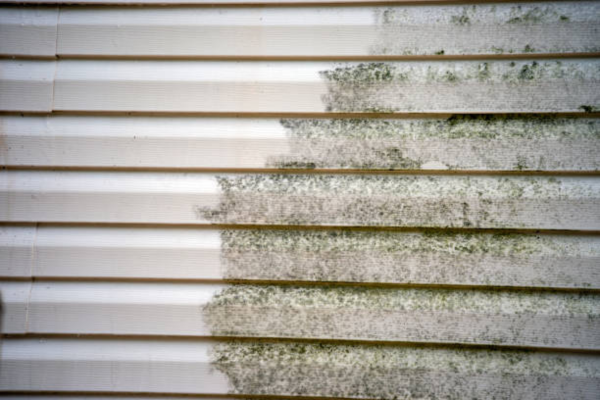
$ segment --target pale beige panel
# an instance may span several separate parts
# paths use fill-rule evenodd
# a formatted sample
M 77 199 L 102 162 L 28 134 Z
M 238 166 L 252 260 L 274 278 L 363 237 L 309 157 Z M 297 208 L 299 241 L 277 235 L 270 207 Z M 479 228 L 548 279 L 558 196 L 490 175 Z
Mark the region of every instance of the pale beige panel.
M 34 275 L 41 277 L 133 278 L 154 279 L 201 279 L 218 280 L 223 279 L 219 231 L 214 230 L 187 228 L 157 228 L 63 227 L 41 226 L 39 230 L 35 251 Z
M 600 50 L 600 33 L 596 28 L 600 20 L 600 6 L 595 2 L 562 3 L 550 2 L 544 4 L 532 3 L 482 5 L 422 6 L 375 8 L 370 7 L 264 8 L 122 8 L 66 7 L 61 10 L 58 43 L 59 55 L 146 56 L 330 56 L 473 54 L 594 52 Z
M 600 180 L 594 177 L 461 176 L 377 175 L 216 174 L 200 173 L 69 171 L 3 171 L 0 175 L 0 218 L 8 222 L 118 222 L 146 223 L 310 225 L 495 228 L 582 230 L 598 230 L 600 226 L 598 207 L 600 195 Z
M 492 398 L 597 399 L 600 389 L 600 361 L 596 355 L 543 352 L 505 351 L 295 343 L 214 342 L 165 340 L 57 339 L 36 339 L 7 339 L 3 341 L 0 374 L 0 388 L 9 391 L 51 391 L 70 392 L 77 391 L 145 393 L 236 394 L 392 399 L 401 396 L 408 399 L 441 398 L 449 392 L 461 398 Z
M 3 173 L 0 201 L 2 205 L 1 218 L 7 221 L 43 221 L 173 223 L 200 223 L 195 207 L 214 207 L 218 202 L 218 193 L 217 182 L 213 175 L 197 174 L 150 173 L 117 172 L 113 173 L 97 172 L 12 171 Z
M 354 340 L 394 342 L 486 344 L 532 347 L 580 349 L 600 349 L 600 296 L 596 294 L 507 292 L 418 289 L 392 289 L 334 286 L 329 287 L 258 285 L 230 285 L 171 283 L 86 282 L 49 282 L 35 281 L 29 311 L 28 333 L 43 334 L 88 334 L 255 337 Z
M 285 156 L 290 153 L 290 144 L 283 127 L 277 119 L 243 119 L 225 118 L 221 119 L 182 117 L 173 118 L 153 117 L 89 117 L 67 116 L 33 117 L 6 116 L 0 118 L 0 128 L 4 137 L 3 145 L 0 149 L 0 161 L 5 165 L 50 166 L 86 166 L 152 168 L 261 168 L 269 166 L 270 157 Z
M 329 111 L 347 113 L 441 112 L 445 113 L 476 112 L 546 112 L 595 111 L 600 105 L 599 61 L 591 59 L 532 61 L 415 61 L 380 63 L 271 62 L 62 60 L 57 65 L 54 110 L 69 111 L 212 112 L 253 112 L 317 113 Z
M 22 226 L 14 226 L 0 225 L 0 277 L 30 277 L 33 264 L 34 250 L 34 246 L 36 234 L 36 228 L 34 225 Z
M 19 56 L 49 56 L 54 57 L 56 53 L 57 37 L 58 7 L 16 7 L 2 6 L 0 9 L 0 55 Z
M 175 118 L 118 116 L 104 117 L 78 116 L 0 117 L 0 130 L 4 135 L 3 145 L 0 149 L 0 163 L 13 166 L 36 166 L 166 168 L 236 168 L 412 170 L 552 171 L 600 171 L 600 119 L 502 115 L 498 116 L 456 116 L 445 119 L 298 119 L 208 118 L 180 117 Z
M 211 298 L 224 287 L 220 285 L 167 283 L 88 282 L 41 282 L 35 282 L 31 298 L 28 333 L 114 334 L 123 335 L 143 335 L 210 336 L 210 331 L 202 317 L 201 308 L 210 302 Z
M 51 111 L 53 102 L 53 83 L 56 65 L 56 61 L 9 60 L 0 60 L 0 111 L 29 111 L 34 112 Z
M 4 339 L 2 345 L 2 356 L 0 372 L 0 389 L 8 391 L 58 391 L 168 393 L 191 393 L 220 394 L 227 393 L 229 385 L 226 376 L 210 366 L 209 351 L 212 343 L 195 341 L 121 340 L 43 339 Z
M 7 281 L 0 281 L 0 332 L 4 334 L 22 334 L 27 332 L 28 320 L 28 307 L 32 284 L 31 282 Z
M 157 228 L 73 227 L 41 226 L 37 235 L 33 273 L 37 277 L 122 278 L 167 279 L 357 282 L 430 285 L 457 285 L 600 289 L 600 239 L 595 236 L 528 235 L 512 234 L 477 234 L 378 232 L 263 230 L 219 230 L 184 228 Z M 6 231 L 12 235 L 12 227 Z

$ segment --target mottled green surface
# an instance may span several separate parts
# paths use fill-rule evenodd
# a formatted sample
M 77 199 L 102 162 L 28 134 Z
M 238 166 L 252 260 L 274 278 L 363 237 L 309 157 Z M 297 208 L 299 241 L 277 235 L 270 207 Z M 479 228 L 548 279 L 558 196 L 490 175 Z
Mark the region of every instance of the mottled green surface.
M 532 352 L 418 348 L 320 344 L 227 342 L 216 345 L 212 355 L 214 366 L 229 377 L 231 384 L 231 393 L 344 397 L 393 399 L 408 398 L 439 398 L 452 399 L 503 398 L 559 399 L 568 398 L 594 399 L 600 387 L 600 363 L 597 357 Z
M 563 118 L 535 115 L 456 115 L 447 119 L 388 120 L 380 119 L 286 119 L 281 121 L 289 137 L 291 148 L 289 154 L 270 158 L 266 166 L 281 168 L 328 168 L 383 169 L 390 170 L 403 169 L 500 170 L 600 170 L 600 121 L 595 119 Z
M 321 71 L 321 75 L 328 82 L 328 92 L 323 99 L 327 111 L 338 112 L 373 112 L 380 113 L 403 112 L 479 112 L 484 111 L 507 112 L 544 112 L 577 111 L 583 106 L 595 108 L 600 107 L 600 99 L 598 95 L 600 64 L 594 60 L 536 61 L 524 61 L 399 62 L 343 63 L 333 69 Z
M 563 288 L 600 288 L 600 240 L 594 236 L 573 236 L 506 234 L 461 234 L 446 232 L 407 233 L 402 232 L 334 230 L 330 231 L 258 230 L 226 230 L 221 233 L 222 250 L 221 257 L 224 278 L 235 280 L 269 280 L 337 282 L 358 282 L 411 284 L 498 286 L 509 286 Z
M 372 54 L 385 55 L 474 54 L 562 53 L 599 51 L 600 34 L 596 28 L 600 19 L 600 8 L 597 3 L 589 2 L 557 2 L 506 4 L 444 5 L 424 7 L 396 7 L 374 8 L 374 15 L 376 23 L 379 28 L 376 41 L 370 50 Z
M 217 179 L 222 192 L 220 204 L 217 208 L 195 207 L 198 218 L 218 223 L 247 224 L 391 226 L 560 229 L 592 229 L 600 224 L 600 215 L 596 212 L 600 189 L 593 178 L 497 177 L 403 176 L 371 175 L 324 175 L 250 174 L 235 176 L 224 176 Z

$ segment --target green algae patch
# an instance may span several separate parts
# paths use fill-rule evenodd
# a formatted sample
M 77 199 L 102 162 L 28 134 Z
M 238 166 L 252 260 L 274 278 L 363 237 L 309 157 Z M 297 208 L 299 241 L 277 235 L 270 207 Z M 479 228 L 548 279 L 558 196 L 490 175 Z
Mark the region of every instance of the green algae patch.
M 195 207 L 197 218 L 210 222 L 236 224 L 313 225 L 374 226 L 498 228 L 569 229 L 588 229 L 598 225 L 597 201 L 600 189 L 591 178 L 499 177 L 445 176 L 334 175 L 262 174 L 247 174 L 217 177 L 221 193 L 219 205 L 215 207 Z
M 246 307 L 250 310 L 256 306 L 281 309 L 287 309 L 289 313 L 295 313 L 308 308 L 338 309 L 342 310 L 401 311 L 476 313 L 493 315 L 506 314 L 515 314 L 575 316 L 579 315 L 594 319 L 600 318 L 600 295 L 588 293 L 505 291 L 483 290 L 429 289 L 405 289 L 352 286 L 302 286 L 280 285 L 257 285 L 235 284 L 228 287 L 214 296 L 204 309 L 210 315 L 211 311 L 224 307 Z M 229 321 L 214 321 L 209 318 L 213 329 L 218 328 L 216 322 L 234 325 Z M 217 335 L 220 330 L 214 330 Z
M 600 338 L 592 332 L 600 330 L 600 296 L 595 294 L 583 294 L 543 292 L 430 289 L 398 289 L 356 286 L 329 286 L 251 285 L 236 284 L 227 287 L 213 297 L 202 309 L 202 315 L 213 336 L 346 340 L 396 342 L 474 344 L 581 349 L 600 349 Z M 567 336 L 563 332 L 574 330 Z
M 232 393 L 262 395 L 305 396 L 328 396 L 332 397 L 393 399 L 406 398 L 439 398 L 462 399 L 489 398 L 542 398 L 547 399 L 574 398 L 591 399 L 596 391 L 596 383 L 600 375 L 600 364 L 595 356 L 511 351 L 448 349 L 300 343 L 256 343 L 235 341 L 216 344 L 212 352 L 212 365 L 230 379 Z
M 322 98 L 327 111 L 338 112 L 390 113 L 403 111 L 438 112 L 448 112 L 468 109 L 479 110 L 485 104 L 489 111 L 531 112 L 542 111 L 573 111 L 583 102 L 592 101 L 591 106 L 597 107 L 598 98 L 592 88 L 597 86 L 600 64 L 593 61 L 547 61 L 432 62 L 345 63 L 328 70 L 321 71 L 321 75 L 327 83 L 327 93 Z M 562 93 L 556 89 L 565 85 L 580 88 L 572 92 Z M 529 102 L 521 102 L 516 99 L 525 96 L 529 98 Z M 491 90 L 497 91 L 494 98 L 488 97 Z M 511 102 L 512 106 L 504 105 L 505 100 Z M 559 96 L 570 96 L 559 101 Z
M 458 170 L 600 170 L 600 122 L 595 119 L 564 118 L 536 115 L 456 115 L 446 119 L 421 119 L 407 120 L 375 119 L 284 119 L 280 122 L 285 129 L 290 143 L 290 152 L 285 155 L 270 157 L 266 166 L 285 169 L 346 168 L 350 169 L 393 170 L 443 169 Z M 486 69 L 482 68 L 481 74 L 486 76 Z
M 600 254 L 600 246 L 594 237 L 518 234 L 468 234 L 444 232 L 400 232 L 333 230 L 322 231 L 306 230 L 262 230 L 226 230 L 221 233 L 221 259 L 224 277 L 231 280 L 243 280 L 380 283 L 447 285 L 506 286 L 556 288 L 600 288 L 600 279 L 596 268 Z
M 511 4 L 446 5 L 402 7 L 378 7 L 373 9 L 373 15 L 378 32 L 369 51 L 374 55 L 409 55 L 454 54 L 458 55 L 487 54 L 554 53 L 589 52 L 598 51 L 600 38 L 596 27 L 600 18 L 600 6 L 594 2 L 556 2 L 543 4 L 529 3 Z M 573 39 L 564 41 L 565 36 Z

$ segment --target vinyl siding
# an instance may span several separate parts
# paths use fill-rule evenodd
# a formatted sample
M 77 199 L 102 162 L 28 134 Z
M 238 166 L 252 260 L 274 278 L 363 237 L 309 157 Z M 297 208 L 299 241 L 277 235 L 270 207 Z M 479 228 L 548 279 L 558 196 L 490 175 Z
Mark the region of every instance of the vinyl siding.
M 0 221 L 0 286 L 1 314 L 0 389 L 10 399 L 169 399 L 218 397 L 395 399 L 458 398 L 597 399 L 600 393 L 600 129 L 600 65 L 598 58 L 600 7 L 592 1 L 472 3 L 440 2 L 344 2 L 244 5 L 233 2 L 180 2 L 167 5 L 82 1 L 84 5 L 0 6 Z

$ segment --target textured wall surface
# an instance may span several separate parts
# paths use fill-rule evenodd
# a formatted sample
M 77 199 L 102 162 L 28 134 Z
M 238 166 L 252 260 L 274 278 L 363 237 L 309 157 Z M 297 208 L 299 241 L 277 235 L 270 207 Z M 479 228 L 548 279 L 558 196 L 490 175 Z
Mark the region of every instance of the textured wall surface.
M 0 5 L 0 268 L 0 390 L 7 398 L 42 400 L 63 398 L 92 400 L 220 398 L 301 399 L 600 399 L 600 3 L 593 1 L 522 2 L 394 1 L 261 2 L 203 1 L 109 1 L 82 0 L 82 5 Z

